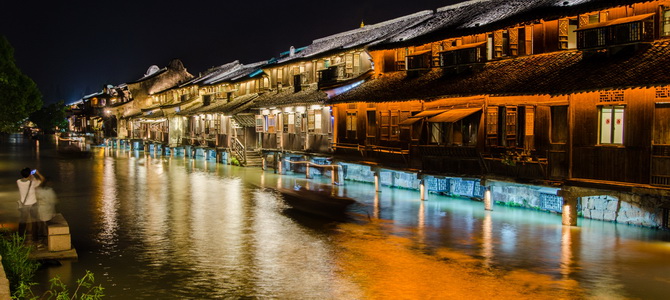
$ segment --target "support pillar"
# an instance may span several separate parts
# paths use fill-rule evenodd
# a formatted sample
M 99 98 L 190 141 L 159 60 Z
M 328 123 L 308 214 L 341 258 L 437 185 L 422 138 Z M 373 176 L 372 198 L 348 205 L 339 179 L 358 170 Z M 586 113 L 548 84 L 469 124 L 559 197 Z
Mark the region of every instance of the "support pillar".
M 331 184 L 334 185 L 338 185 L 339 183 L 339 167 L 335 165 L 332 166 L 331 177 Z
M 484 206 L 486 211 L 492 211 L 492 206 L 493 206 L 490 188 L 486 187 L 484 194 Z
M 427 196 L 425 182 L 425 178 L 423 175 L 419 175 L 420 184 L 419 182 L 420 199 L 421 201 L 425 201 Z
M 283 175 L 284 173 L 283 158 L 281 154 L 279 153 L 277 153 L 276 156 L 276 160 L 277 170 L 278 174 Z
M 563 189 L 558 191 L 558 195 L 563 197 L 562 218 L 562 225 L 567 226 L 577 226 L 577 217 L 578 219 L 577 210 L 577 203 L 578 197 L 569 191 Z
M 380 192 L 380 169 L 378 168 L 374 168 L 373 171 L 374 175 L 374 178 L 375 192 L 378 193 Z
M 305 165 L 305 172 L 306 170 L 305 177 L 306 179 L 310 179 L 311 178 L 310 173 L 310 162 L 307 162 Z

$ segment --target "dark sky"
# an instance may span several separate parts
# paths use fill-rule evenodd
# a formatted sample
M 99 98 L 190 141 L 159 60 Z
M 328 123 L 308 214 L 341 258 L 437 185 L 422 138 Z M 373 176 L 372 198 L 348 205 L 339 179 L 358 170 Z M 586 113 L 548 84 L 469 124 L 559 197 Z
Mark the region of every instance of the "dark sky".
M 173 58 L 180 58 L 188 70 L 195 75 L 209 68 L 235 60 L 250 63 L 274 57 L 291 46 L 300 47 L 308 45 L 314 39 L 356 28 L 362 20 L 369 25 L 424 10 L 431 10 L 463 0 L 342 0 L 329 2 L 316 0 L 268 1 L 264 0 L 248 1 L 111 1 L 107 0 L 43 1 L 16 0 L 3 3 L 0 13 L 0 34 L 5 35 L 14 47 L 17 65 L 38 84 L 47 103 L 63 99 L 67 103 L 73 102 L 84 95 L 99 91 L 104 84 L 118 84 L 139 79 L 151 65 L 165 66 Z

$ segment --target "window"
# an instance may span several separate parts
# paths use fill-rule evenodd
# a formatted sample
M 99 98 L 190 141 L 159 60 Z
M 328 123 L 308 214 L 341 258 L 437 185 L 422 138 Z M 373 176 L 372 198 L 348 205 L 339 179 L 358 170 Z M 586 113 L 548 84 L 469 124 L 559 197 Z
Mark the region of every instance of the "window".
M 568 139 L 568 106 L 551 106 L 551 143 L 567 143 Z
M 315 133 L 323 133 L 322 126 L 322 111 L 320 110 L 315 110 L 314 113 L 314 124 L 315 124 L 314 128 Z
M 517 111 L 517 107 L 504 107 L 504 114 L 500 112 L 499 117 L 504 118 L 498 122 L 501 124 L 505 124 L 504 132 L 503 133 L 505 136 L 505 146 L 513 147 L 517 145 L 517 115 L 518 117 Z
M 487 143 L 491 146 L 498 146 L 498 136 L 497 138 L 498 130 L 498 107 L 489 107 L 487 110 L 486 121 L 486 125 Z
M 398 140 L 400 131 L 399 130 L 399 125 L 398 127 L 399 119 L 399 112 L 397 111 L 393 111 L 392 113 L 391 111 L 390 122 L 390 139 Z
M 600 144 L 623 144 L 624 124 L 624 114 L 625 106 L 602 106 L 600 109 Z
M 275 115 L 273 114 L 267 116 L 267 132 L 270 133 L 275 133 L 275 126 L 276 124 L 275 119 Z
M 361 61 L 360 55 L 361 54 L 357 53 L 355 55 L 354 53 L 353 64 L 353 70 L 354 74 L 358 74 L 362 71 L 360 69 Z
M 349 138 L 356 138 L 357 124 L 357 113 L 355 112 L 347 112 L 346 117 L 346 137 Z
M 315 129 L 315 114 L 314 110 L 309 110 L 307 114 L 307 129 L 309 133 L 314 133 Z
M 670 36 L 670 9 L 666 9 L 663 13 L 663 30 L 662 34 L 665 36 Z
M 390 135 L 389 128 L 390 130 L 390 113 L 387 111 L 384 111 L 380 112 L 380 135 L 382 139 L 388 139 Z

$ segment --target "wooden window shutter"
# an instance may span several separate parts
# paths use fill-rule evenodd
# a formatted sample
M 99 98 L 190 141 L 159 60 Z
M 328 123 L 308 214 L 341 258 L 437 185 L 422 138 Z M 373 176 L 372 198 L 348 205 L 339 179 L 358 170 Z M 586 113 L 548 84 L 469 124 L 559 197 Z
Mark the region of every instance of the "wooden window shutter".
M 599 13 L 599 22 L 606 22 L 608 19 L 608 15 L 607 11 L 603 11 Z
M 498 143 L 497 135 L 498 131 L 498 107 L 493 106 L 487 108 L 486 117 L 486 124 L 487 144 L 495 147 Z
M 390 111 L 381 111 L 380 114 L 380 120 L 381 138 L 384 139 L 388 139 L 390 135 Z
M 502 57 L 503 53 L 503 31 L 499 30 L 500 31 L 495 31 L 493 34 L 493 39 L 494 47 L 493 52 L 494 50 L 494 58 L 498 58 Z
M 519 54 L 519 39 L 518 28 L 511 28 L 513 29 L 509 29 L 509 39 L 510 55 L 514 56 L 518 56 Z
M 562 50 L 568 49 L 568 45 L 569 25 L 569 20 L 567 19 L 559 19 L 558 22 L 558 29 L 559 49 Z
M 505 112 L 505 124 L 506 146 L 512 147 L 516 146 L 517 134 L 517 117 L 518 119 L 517 107 L 513 106 L 509 106 L 511 107 L 506 107 Z
M 525 45 L 524 49 L 525 51 L 524 55 L 532 55 L 533 53 L 533 27 L 531 26 L 526 26 L 524 32 L 525 30 Z
M 589 24 L 589 16 L 587 15 L 579 15 L 579 28 L 580 28 Z

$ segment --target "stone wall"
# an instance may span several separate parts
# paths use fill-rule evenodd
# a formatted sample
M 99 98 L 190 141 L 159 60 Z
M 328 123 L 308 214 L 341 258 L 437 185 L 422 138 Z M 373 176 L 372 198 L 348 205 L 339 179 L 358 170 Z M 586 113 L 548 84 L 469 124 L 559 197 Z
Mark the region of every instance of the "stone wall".
M 486 187 L 482 186 L 479 179 L 440 177 L 425 176 L 427 191 L 452 196 L 482 199 L 484 191 L 487 187 L 491 190 L 492 200 L 498 205 L 514 206 L 553 212 L 562 214 L 563 198 L 558 195 L 559 188 L 491 180 L 486 180 Z M 578 198 L 577 205 L 579 215 L 585 218 L 649 227 L 663 227 L 663 207 L 670 207 L 670 201 L 664 201 L 661 197 L 649 196 L 606 190 L 575 187 L 566 187 Z M 416 173 L 404 172 L 384 169 L 380 169 L 380 185 L 386 186 L 419 190 L 420 180 Z M 346 170 L 345 180 L 374 183 L 374 172 L 370 166 L 342 163 Z
M 8 280 L 5 273 L 4 268 L 0 262 L 0 298 L 1 299 L 11 299 L 11 294 Z M 3 259 L 0 256 L 0 261 Z
M 618 193 L 618 195 L 610 195 L 588 196 L 581 198 L 581 208 L 579 211 L 583 217 L 593 219 L 628 224 L 650 227 L 661 227 L 663 223 L 663 204 L 660 198 L 652 197 L 647 197 L 632 194 Z M 604 192 L 595 190 L 592 193 Z

